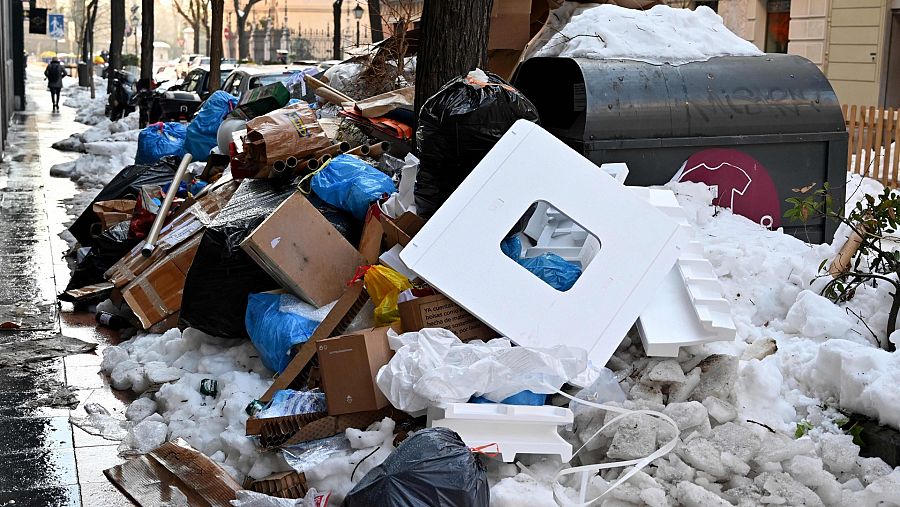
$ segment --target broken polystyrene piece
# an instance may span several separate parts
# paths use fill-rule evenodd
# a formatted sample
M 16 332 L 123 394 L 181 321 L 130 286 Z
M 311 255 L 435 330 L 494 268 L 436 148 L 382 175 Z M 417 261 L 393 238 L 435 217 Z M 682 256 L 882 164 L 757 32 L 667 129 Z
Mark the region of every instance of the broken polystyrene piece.
M 381 254 L 379 258 L 380 263 L 398 272 L 410 280 L 414 280 L 417 276 L 417 274 L 409 269 L 400 258 L 400 253 L 403 249 L 402 245 L 398 244 Z
M 521 346 L 546 347 L 562 343 L 587 350 L 594 364 L 605 364 L 653 296 L 660 281 L 676 262 L 681 234 L 678 225 L 540 127 L 521 120 L 508 131 L 399 255 L 406 265 L 427 282 L 488 325 Z M 547 202 L 599 239 L 602 247 L 571 289 L 559 292 L 511 260 L 498 247 L 511 228 L 535 202 Z
M 705 258 L 702 246 L 698 241 L 690 240 L 683 245 L 676 265 L 663 279 L 653 300 L 641 314 L 637 326 L 647 356 L 677 357 L 680 347 L 716 341 L 733 341 L 737 332 L 731 313 L 730 303 L 724 298 L 722 287 L 710 262 Z M 672 191 L 637 187 L 627 187 L 678 223 L 688 237 L 693 237 L 693 230 Z
M 600 166 L 600 169 L 611 176 L 620 183 L 624 184 L 629 172 L 628 167 L 626 163 L 619 162 L 617 163 L 605 163 Z
M 428 427 L 445 427 L 457 432 L 468 447 L 490 454 L 495 453 L 499 454 L 504 462 L 514 462 L 517 454 L 558 455 L 563 463 L 569 461 L 572 456 L 572 446 L 558 434 L 557 426 L 573 423 L 573 412 L 567 408 L 551 406 L 529 406 L 498 404 L 448 403 L 428 408 Z

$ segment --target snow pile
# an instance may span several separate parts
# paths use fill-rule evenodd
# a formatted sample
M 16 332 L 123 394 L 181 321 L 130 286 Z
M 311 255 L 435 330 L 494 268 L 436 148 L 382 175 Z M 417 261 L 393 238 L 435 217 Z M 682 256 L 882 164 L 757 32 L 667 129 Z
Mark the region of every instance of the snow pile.
M 247 476 L 258 479 L 289 468 L 278 454 L 259 451 L 255 442 L 245 435 L 247 415 L 246 407 L 270 386 L 272 373 L 263 366 L 254 347 L 249 341 L 237 343 L 211 337 L 190 328 L 183 333 L 176 329 L 172 329 L 161 335 L 153 334 L 139 335 L 119 345 L 106 348 L 101 369 L 110 375 L 112 386 L 116 389 L 129 389 L 145 395 L 129 406 L 125 415 L 134 425 L 123 439 L 123 449 L 128 453 L 141 453 L 154 448 L 162 443 L 179 437 L 220 464 L 240 482 Z M 218 393 L 215 397 L 200 394 L 200 384 L 205 378 L 217 381 Z
M 89 88 L 83 88 L 73 84 L 64 88 L 61 93 L 65 98 L 62 105 L 77 109 L 75 120 L 86 125 L 96 125 L 102 122 L 105 118 L 105 108 L 108 101 L 108 96 L 106 92 L 106 80 L 95 76 L 95 98 L 91 99 Z
M 99 188 L 104 186 L 126 166 L 133 164 L 137 148 L 137 143 L 128 141 L 100 141 L 92 143 L 84 143 L 86 154 L 73 161 L 57 164 L 51 167 L 50 175 L 56 177 L 66 177 L 71 179 L 82 187 L 87 188 Z
M 601 59 L 625 59 L 642 61 L 654 64 L 681 64 L 706 60 L 718 56 L 755 56 L 763 54 L 757 47 L 728 30 L 719 15 L 707 7 L 701 6 L 693 10 L 672 8 L 665 5 L 657 5 L 648 10 L 630 9 L 609 4 L 600 5 L 592 4 L 584 5 L 568 2 L 550 14 L 549 29 L 544 31 L 550 37 L 529 56 Z

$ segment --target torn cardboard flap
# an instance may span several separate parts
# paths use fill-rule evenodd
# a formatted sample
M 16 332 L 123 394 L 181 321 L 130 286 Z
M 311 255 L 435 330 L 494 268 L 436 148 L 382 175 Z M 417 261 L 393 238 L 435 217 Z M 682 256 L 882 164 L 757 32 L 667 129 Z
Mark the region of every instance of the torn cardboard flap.
M 104 475 L 129 498 L 142 507 L 170 507 L 174 506 L 197 507 L 231 507 L 231 500 L 236 499 L 236 492 L 242 489 L 241 485 L 234 481 L 226 471 L 202 453 L 191 447 L 181 438 L 168 442 L 144 455 L 104 471 Z

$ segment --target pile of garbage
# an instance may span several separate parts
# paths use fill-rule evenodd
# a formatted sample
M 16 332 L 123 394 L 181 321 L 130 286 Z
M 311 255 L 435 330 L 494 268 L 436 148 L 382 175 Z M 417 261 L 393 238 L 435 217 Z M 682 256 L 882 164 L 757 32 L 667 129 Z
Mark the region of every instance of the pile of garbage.
M 135 160 L 112 179 L 68 230 L 78 241 L 76 272 L 61 299 L 96 308 L 99 325 L 139 331 L 130 340 L 104 350 L 103 368 L 114 388 L 138 394 L 120 422 L 98 407 L 72 423 L 120 443 L 129 461 L 104 472 L 136 504 L 376 506 L 437 505 L 838 505 L 900 501 L 900 473 L 879 459 L 859 457 L 859 447 L 835 426 L 836 409 L 806 402 L 807 429 L 797 433 L 753 413 L 738 396 L 740 378 L 751 376 L 756 398 L 777 413 L 780 384 L 766 383 L 777 343 L 765 336 L 739 336 L 740 324 L 750 319 L 721 281 L 696 232 L 714 196 L 705 185 L 684 182 L 657 188 L 627 186 L 627 164 L 595 165 L 542 128 L 535 105 L 496 74 L 476 70 L 452 80 L 424 103 L 413 134 L 413 88 L 403 87 L 361 100 L 308 75 L 303 79 L 319 98 L 316 104 L 293 99 L 283 83 L 260 87 L 239 98 L 215 91 L 190 124 L 153 124 L 140 132 Z M 738 337 L 749 344 L 738 354 L 726 347 Z

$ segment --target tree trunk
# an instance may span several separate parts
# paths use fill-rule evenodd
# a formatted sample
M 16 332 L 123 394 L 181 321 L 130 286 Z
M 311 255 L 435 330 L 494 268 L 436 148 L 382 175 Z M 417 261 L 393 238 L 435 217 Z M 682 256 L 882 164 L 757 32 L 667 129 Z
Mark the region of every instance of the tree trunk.
M 425 100 L 435 93 L 448 81 L 486 64 L 489 26 L 493 0 L 425 0 L 422 18 L 422 33 L 418 51 L 415 88 L 415 108 L 417 115 Z
M 369 18 L 371 29 L 371 42 L 375 43 L 383 40 L 383 33 L 382 20 L 380 6 L 380 0 L 368 0 L 369 14 Z
M 341 9 L 343 0 L 334 0 L 333 5 L 334 32 L 333 41 L 333 59 L 338 60 L 342 60 L 341 20 Z
M 110 57 L 108 71 L 108 93 L 112 92 L 113 81 L 111 78 L 113 69 L 121 69 L 122 65 L 122 57 L 125 33 L 126 13 L 125 0 L 111 0 L 110 10 L 111 18 L 111 30 Z
M 154 0 L 142 0 L 142 26 L 141 49 L 141 55 L 140 59 L 141 65 L 141 73 L 140 77 L 143 79 L 152 79 L 153 73 L 153 53 L 154 31 Z
M 212 92 L 220 88 L 220 74 L 221 62 L 223 54 L 223 28 L 224 6 L 224 0 L 211 0 L 211 5 L 212 9 L 211 18 L 210 51 L 210 64 L 209 91 Z
M 87 70 L 89 78 L 90 88 L 90 96 L 94 100 L 96 91 L 95 91 L 93 75 L 93 60 L 94 38 L 94 28 L 96 20 L 98 5 L 98 0 L 91 0 L 86 13 L 84 54 L 85 52 L 87 57 L 84 61 L 87 63 Z
M 198 20 L 192 24 L 193 34 L 193 54 L 200 54 L 200 24 Z

